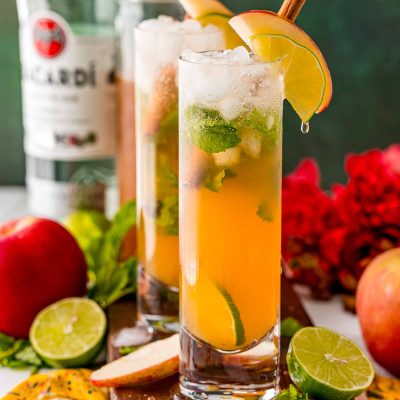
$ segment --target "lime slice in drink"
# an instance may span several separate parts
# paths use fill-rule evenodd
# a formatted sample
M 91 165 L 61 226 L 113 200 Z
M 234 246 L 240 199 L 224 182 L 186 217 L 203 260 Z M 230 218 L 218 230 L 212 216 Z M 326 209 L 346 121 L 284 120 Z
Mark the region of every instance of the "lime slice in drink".
M 195 286 L 188 286 L 184 289 L 183 314 L 185 328 L 194 336 L 220 350 L 234 350 L 240 348 L 245 342 L 245 330 L 240 316 L 240 312 L 231 295 L 225 288 L 208 280 L 202 280 L 197 282 Z
M 372 365 L 360 348 L 347 338 L 333 331 L 319 327 L 307 327 L 298 331 L 291 340 L 287 357 L 288 368 L 292 380 L 301 390 L 316 398 L 331 400 L 349 400 L 359 395 L 367 389 L 373 381 L 374 373 Z
M 43 309 L 36 317 L 30 329 L 30 338 L 32 345 L 36 351 L 49 365 L 57 368 L 78 367 L 87 365 L 97 354 L 101 348 L 106 329 L 106 318 L 104 312 L 94 301 L 84 298 L 69 298 L 57 302 Z

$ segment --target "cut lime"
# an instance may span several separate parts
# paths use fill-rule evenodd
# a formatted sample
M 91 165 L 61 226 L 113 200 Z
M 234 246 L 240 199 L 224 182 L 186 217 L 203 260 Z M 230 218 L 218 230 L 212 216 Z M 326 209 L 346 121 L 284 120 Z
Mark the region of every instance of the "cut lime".
M 307 122 L 316 113 L 320 113 L 328 107 L 332 97 L 332 83 L 330 71 L 324 58 L 318 47 L 308 35 L 291 21 L 269 11 L 253 10 L 238 15 L 232 18 L 229 23 L 238 34 L 247 44 L 255 54 L 264 61 L 274 61 L 281 58 L 285 68 L 284 72 L 285 84 L 285 96 L 298 114 L 303 122 Z
M 32 345 L 38 354 L 51 366 L 58 368 L 85 366 L 93 360 L 101 348 L 106 329 L 106 318 L 104 312 L 94 301 L 83 298 L 69 298 L 57 302 L 43 309 L 36 317 L 30 329 L 30 338 Z
M 360 348 L 347 338 L 329 329 L 318 327 L 307 327 L 298 331 L 291 340 L 287 356 L 288 369 L 292 380 L 301 390 L 317 398 L 331 400 L 349 400 L 359 395 L 367 389 L 373 381 L 374 373 L 372 365 Z
M 198 281 L 194 286 L 187 285 L 183 295 L 184 301 L 182 302 L 184 309 L 183 316 L 185 328 L 196 337 L 218 349 L 227 351 L 239 349 L 245 342 L 245 330 L 241 319 L 240 312 L 231 294 L 223 287 L 208 280 Z
M 303 122 L 308 122 L 317 111 L 323 101 L 326 83 L 325 75 L 321 64 L 317 57 L 311 50 L 287 37 L 283 35 L 276 35 L 260 34 L 252 37 L 252 48 L 255 53 L 261 56 L 264 61 L 273 61 L 281 59 L 283 68 L 284 78 L 285 98 L 288 100 Z

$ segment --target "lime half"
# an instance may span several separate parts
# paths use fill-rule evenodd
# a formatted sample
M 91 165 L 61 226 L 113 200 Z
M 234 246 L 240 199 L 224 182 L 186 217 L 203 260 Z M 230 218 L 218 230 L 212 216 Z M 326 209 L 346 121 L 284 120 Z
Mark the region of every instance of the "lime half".
M 288 369 L 292 380 L 301 390 L 316 398 L 334 400 L 350 400 L 364 392 L 370 386 L 374 377 L 374 370 L 369 360 L 360 348 L 347 338 L 329 329 L 318 327 L 307 327 L 298 331 L 292 339 L 287 356 Z
M 58 368 L 78 367 L 86 365 L 92 361 L 99 351 L 101 347 L 106 330 L 106 318 L 104 312 L 94 301 L 84 298 L 69 298 L 57 302 L 43 309 L 36 317 L 30 329 L 30 340 L 37 353 L 51 366 Z

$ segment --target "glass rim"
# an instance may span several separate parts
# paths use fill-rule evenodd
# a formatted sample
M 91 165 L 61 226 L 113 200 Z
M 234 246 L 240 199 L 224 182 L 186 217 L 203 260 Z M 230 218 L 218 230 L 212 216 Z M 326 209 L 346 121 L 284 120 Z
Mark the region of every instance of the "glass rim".
M 268 66 L 276 65 L 286 58 L 286 56 L 277 59 L 273 61 L 264 61 L 256 60 L 252 59 L 252 62 L 244 64 L 242 63 L 235 63 L 237 64 L 227 62 L 219 63 L 212 63 L 208 62 L 206 63 L 198 61 L 193 61 L 186 59 L 183 54 L 179 57 L 179 61 L 190 64 L 210 66 L 209 65 L 217 66 L 230 67 L 239 67 L 244 68 L 253 66 L 258 65 L 270 65 Z M 226 51 L 227 50 L 212 50 L 210 51 L 200 51 L 202 52 L 190 51 L 193 53 L 200 54 L 219 53 Z M 253 57 L 255 56 L 253 52 L 248 53 Z
M 202 30 L 198 32 L 171 31 L 165 30 L 157 30 L 140 27 L 140 24 L 134 28 L 135 32 L 137 31 L 156 34 L 161 34 L 171 36 L 179 36 L 194 37 L 209 36 L 222 35 L 222 39 L 223 38 L 223 34 L 217 27 L 215 31 L 209 31 L 205 32 L 202 26 Z M 178 22 L 183 23 L 183 21 L 178 20 L 174 18 L 174 20 Z M 141 22 L 145 22 L 147 20 L 145 20 Z M 149 18 L 152 19 L 157 19 L 155 18 Z

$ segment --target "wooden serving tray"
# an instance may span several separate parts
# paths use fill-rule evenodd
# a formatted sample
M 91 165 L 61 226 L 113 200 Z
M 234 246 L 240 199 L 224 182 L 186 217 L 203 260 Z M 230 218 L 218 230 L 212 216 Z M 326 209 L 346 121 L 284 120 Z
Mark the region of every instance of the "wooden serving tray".
M 178 378 L 178 374 L 151 385 L 111 390 L 111 400 L 171 400 L 175 394 L 179 392 Z M 107 346 L 108 360 L 111 361 L 119 358 L 119 351 L 113 346 L 112 341 L 113 337 L 121 328 L 133 326 L 136 321 L 136 313 L 135 302 L 128 300 L 124 300 L 112 305 L 109 309 L 109 332 Z M 295 318 L 305 326 L 312 325 L 311 321 L 304 309 L 298 297 L 287 280 L 282 277 L 282 296 L 281 317 L 283 319 L 289 316 Z M 287 370 L 286 358 L 289 342 L 288 338 L 282 337 L 281 342 L 281 357 L 280 361 L 281 373 L 281 379 L 280 384 L 282 388 L 286 388 L 290 382 Z

